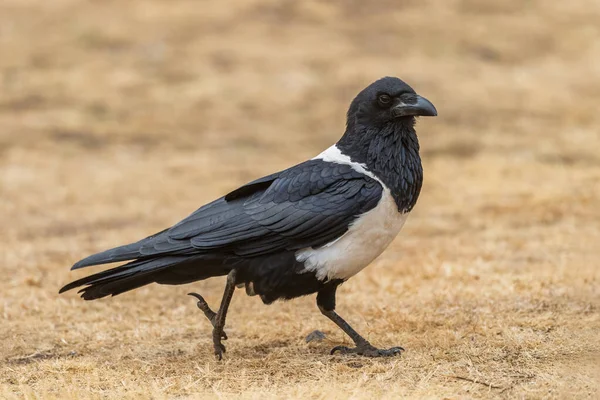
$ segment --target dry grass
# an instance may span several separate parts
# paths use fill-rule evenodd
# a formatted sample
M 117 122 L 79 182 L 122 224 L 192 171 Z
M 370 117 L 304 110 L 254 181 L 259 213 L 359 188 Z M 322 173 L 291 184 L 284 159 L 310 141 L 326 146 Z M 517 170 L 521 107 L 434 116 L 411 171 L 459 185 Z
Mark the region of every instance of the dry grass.
M 0 5 L 0 262 L 2 274 L 0 312 L 0 398 L 315 398 L 598 398 L 600 382 L 600 151 L 600 8 L 595 0 L 565 2 L 556 0 L 351 2 L 238 1 L 234 2 L 146 1 L 4 0 Z M 69 273 L 68 266 L 87 254 L 139 238 L 171 224 L 204 203 L 250 179 L 310 157 L 335 141 L 342 131 L 345 108 L 354 94 L 367 83 L 385 74 L 401 76 L 437 105 L 440 117 L 419 121 L 426 180 L 421 199 L 400 237 L 385 254 L 341 289 L 338 310 L 377 346 L 403 345 L 408 351 L 399 359 L 374 360 L 327 355 L 330 347 L 348 340 L 318 312 L 311 297 L 267 307 L 239 293 L 234 297 L 228 323 L 230 337 L 225 362 L 215 363 L 210 351 L 209 326 L 186 293 L 193 288 L 215 305 L 220 297 L 222 278 L 181 287 L 152 286 L 111 299 L 85 303 L 73 294 L 57 296 L 59 286 L 85 273 Z M 325 342 L 306 345 L 302 338 L 316 328 L 329 334 Z

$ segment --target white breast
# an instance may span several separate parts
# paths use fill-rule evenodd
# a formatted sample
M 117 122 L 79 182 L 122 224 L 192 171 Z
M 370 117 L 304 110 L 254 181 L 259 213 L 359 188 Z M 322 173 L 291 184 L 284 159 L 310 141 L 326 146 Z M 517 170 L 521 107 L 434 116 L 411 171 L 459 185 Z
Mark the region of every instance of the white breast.
M 330 162 L 342 163 L 350 165 L 356 170 L 379 181 L 383 187 L 382 197 L 376 207 L 357 218 L 342 237 L 318 249 L 307 248 L 300 250 L 296 253 L 296 259 L 304 264 L 305 270 L 315 272 L 318 279 L 347 279 L 359 272 L 381 254 L 399 233 L 408 217 L 408 213 L 400 213 L 390 192 L 384 184 L 361 164 L 353 162 L 346 156 L 342 154 L 336 146 L 332 146 L 315 158 Z

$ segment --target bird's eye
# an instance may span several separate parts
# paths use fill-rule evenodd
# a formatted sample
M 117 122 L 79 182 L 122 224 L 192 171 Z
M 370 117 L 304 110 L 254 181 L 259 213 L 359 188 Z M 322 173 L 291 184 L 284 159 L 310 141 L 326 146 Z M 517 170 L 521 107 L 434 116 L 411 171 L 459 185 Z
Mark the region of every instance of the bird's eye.
M 383 106 L 388 106 L 391 102 L 391 98 L 390 96 L 386 94 L 381 94 L 383 95 L 379 95 L 378 100 L 379 104 Z

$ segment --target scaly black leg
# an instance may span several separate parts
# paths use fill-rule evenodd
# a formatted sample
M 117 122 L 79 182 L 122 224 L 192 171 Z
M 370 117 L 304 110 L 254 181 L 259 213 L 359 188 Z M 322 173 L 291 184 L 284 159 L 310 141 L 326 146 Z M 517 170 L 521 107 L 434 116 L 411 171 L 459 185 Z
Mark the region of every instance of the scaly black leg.
M 211 323 L 214 329 L 216 322 L 216 313 L 210 308 L 208 304 L 205 300 L 200 294 L 192 292 L 187 294 L 194 297 L 198 300 L 197 305 L 198 307 L 204 314 Z M 227 340 L 227 335 L 223 330 L 221 333 L 221 340 Z
M 364 338 L 359 334 L 341 317 L 335 311 L 335 295 L 339 282 L 333 282 L 317 293 L 317 304 L 321 313 L 330 319 L 348 335 L 354 342 L 357 347 L 351 348 L 344 346 L 336 346 L 331 351 L 331 355 L 338 351 L 343 354 L 356 354 L 371 357 L 385 357 L 398 355 L 405 350 L 401 347 L 393 347 L 389 349 L 379 349 L 373 346 Z
M 215 355 L 218 360 L 222 360 L 222 353 L 225 352 L 225 347 L 221 342 L 227 311 L 235 289 L 235 283 L 237 271 L 234 269 L 229 272 L 221 304 L 218 311 L 215 316 L 214 320 L 215 320 L 213 332 L 213 337 L 214 351 Z

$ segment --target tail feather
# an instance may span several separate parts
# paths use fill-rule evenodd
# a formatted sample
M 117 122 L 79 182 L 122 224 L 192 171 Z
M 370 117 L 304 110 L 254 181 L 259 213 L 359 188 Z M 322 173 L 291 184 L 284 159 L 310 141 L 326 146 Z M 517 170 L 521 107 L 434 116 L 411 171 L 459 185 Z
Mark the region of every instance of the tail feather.
M 231 269 L 231 265 L 219 257 L 211 257 L 199 255 L 191 257 L 185 256 L 167 256 L 150 259 L 141 259 L 79 279 L 66 285 L 60 289 L 59 294 L 78 287 L 84 286 L 79 292 L 84 300 L 91 300 L 109 296 L 115 296 L 124 292 L 155 282 L 161 284 L 184 284 L 216 276 L 226 275 Z
M 151 257 L 144 257 L 141 251 L 144 245 L 146 245 L 168 230 L 166 229 L 137 242 L 117 247 L 91 255 L 79 261 L 72 266 L 71 270 L 79 269 L 90 266 L 140 259 Z
M 156 281 L 160 274 L 163 270 L 189 260 L 189 258 L 172 256 L 174 257 L 164 257 L 147 260 L 137 260 L 121 266 L 97 273 L 80 279 L 70 283 L 61 288 L 59 294 L 81 286 L 88 285 L 79 291 L 83 299 L 90 300 L 112 295 L 116 295 Z
M 147 285 L 156 281 L 156 270 L 152 271 L 144 271 L 113 280 L 100 283 L 94 283 L 78 291 L 84 300 L 92 300 L 102 298 L 110 295 L 113 296 Z
M 143 241 L 138 242 L 118 247 L 91 255 L 79 261 L 72 266 L 71 270 L 73 270 L 95 265 L 107 264 L 109 263 L 127 261 L 136 259 L 140 257 L 140 253 L 139 250 L 143 242 Z

